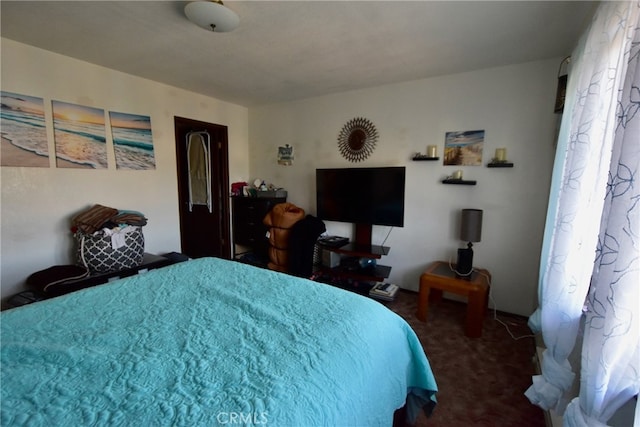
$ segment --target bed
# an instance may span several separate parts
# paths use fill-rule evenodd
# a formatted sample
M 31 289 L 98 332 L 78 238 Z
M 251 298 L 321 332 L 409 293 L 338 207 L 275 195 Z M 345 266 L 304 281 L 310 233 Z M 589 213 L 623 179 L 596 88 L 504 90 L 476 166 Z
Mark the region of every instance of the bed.
M 161 425 L 206 426 L 230 424 L 285 426 L 391 426 L 395 410 L 404 407 L 411 422 L 420 410 L 430 411 L 435 406 L 437 385 L 420 342 L 407 322 L 376 301 L 330 286 L 236 262 L 202 257 L 48 300 L 1 312 L 1 425 Z

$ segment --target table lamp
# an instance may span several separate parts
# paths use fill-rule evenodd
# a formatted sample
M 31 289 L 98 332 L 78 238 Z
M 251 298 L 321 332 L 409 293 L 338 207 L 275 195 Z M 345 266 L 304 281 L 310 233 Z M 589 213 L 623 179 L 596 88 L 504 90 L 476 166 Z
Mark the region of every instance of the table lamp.
M 478 209 L 462 209 L 461 215 L 460 240 L 468 242 L 467 247 L 458 249 L 458 259 L 456 267 L 456 271 L 459 276 L 468 276 L 471 274 L 473 267 L 473 257 L 472 242 L 481 242 L 482 221 L 483 211 Z

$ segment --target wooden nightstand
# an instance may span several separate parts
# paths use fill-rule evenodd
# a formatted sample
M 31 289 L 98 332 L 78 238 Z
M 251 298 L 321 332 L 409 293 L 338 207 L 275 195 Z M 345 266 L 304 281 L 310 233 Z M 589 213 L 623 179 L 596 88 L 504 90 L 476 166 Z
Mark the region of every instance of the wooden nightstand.
M 467 297 L 467 311 L 465 327 L 465 334 L 469 337 L 475 338 L 481 336 L 483 322 L 487 308 L 491 277 L 487 270 L 475 268 L 472 274 L 465 278 L 458 277 L 451 269 L 448 262 L 442 261 L 437 261 L 431 264 L 428 268 L 420 277 L 420 287 L 419 291 L 417 316 L 419 320 L 426 321 L 429 299 L 436 302 L 442 298 L 442 291 L 449 292 Z

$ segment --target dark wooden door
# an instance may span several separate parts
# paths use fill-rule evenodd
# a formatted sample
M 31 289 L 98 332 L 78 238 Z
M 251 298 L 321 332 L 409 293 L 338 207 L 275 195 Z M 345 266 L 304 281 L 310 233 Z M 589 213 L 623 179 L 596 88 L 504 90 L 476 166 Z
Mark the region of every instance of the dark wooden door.
M 179 203 L 181 252 L 193 258 L 212 256 L 231 259 L 229 211 L 228 136 L 227 127 L 180 117 L 174 117 L 175 133 Z M 195 133 L 199 134 L 209 140 L 209 149 L 207 155 L 210 166 L 210 172 L 208 176 L 210 187 L 210 200 L 209 204 L 194 203 L 193 183 L 190 184 L 189 165 L 190 161 L 187 144 L 188 140 Z

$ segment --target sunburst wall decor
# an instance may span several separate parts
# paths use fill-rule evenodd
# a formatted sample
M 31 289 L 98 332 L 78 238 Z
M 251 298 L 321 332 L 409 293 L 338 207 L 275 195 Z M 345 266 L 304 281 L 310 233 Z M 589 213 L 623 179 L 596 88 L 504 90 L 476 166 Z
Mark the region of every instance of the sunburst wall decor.
M 339 150 L 343 156 L 350 161 L 357 162 L 364 160 L 373 152 L 378 136 L 375 126 L 367 119 L 358 117 L 347 122 L 340 132 L 338 139 Z

